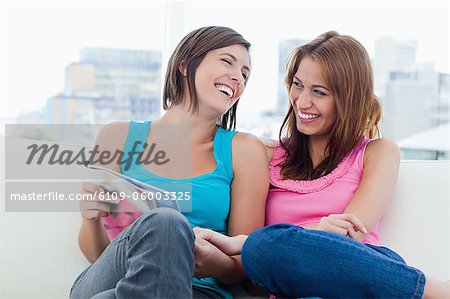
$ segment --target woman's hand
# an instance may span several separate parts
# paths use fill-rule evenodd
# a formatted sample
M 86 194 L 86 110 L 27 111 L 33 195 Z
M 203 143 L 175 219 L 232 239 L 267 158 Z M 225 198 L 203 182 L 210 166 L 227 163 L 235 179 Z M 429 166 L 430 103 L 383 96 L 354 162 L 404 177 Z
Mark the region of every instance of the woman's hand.
M 194 227 L 193 231 L 195 235 L 196 239 L 202 239 L 207 241 L 212 244 L 219 249 L 224 253 L 230 256 L 237 255 L 241 254 L 241 251 L 244 243 L 248 236 L 246 235 L 239 235 L 232 237 L 227 236 L 219 233 L 212 230 L 198 227 Z
M 90 182 L 84 182 L 81 187 L 82 193 L 86 196 L 85 200 L 79 201 L 80 209 L 83 220 L 79 235 L 79 244 L 82 251 L 88 261 L 92 263 L 96 261 L 103 251 L 108 245 L 110 241 L 104 226 L 100 218 L 108 216 L 110 212 L 110 206 L 107 202 L 102 202 L 98 195 L 101 192 L 105 193 L 105 190 L 99 186 Z
M 105 217 L 109 215 L 111 211 L 111 207 L 110 202 L 106 203 L 99 198 L 99 195 L 105 193 L 104 189 L 98 185 L 94 184 L 90 182 L 84 182 L 82 185 L 82 193 L 87 195 L 93 200 L 84 200 L 80 201 L 80 209 L 82 218 L 86 220 L 97 220 L 101 218 L 101 217 Z
M 231 257 L 230 257 L 224 253 L 218 248 L 209 242 L 204 239 L 196 238 L 195 241 L 195 248 L 194 252 L 195 260 L 195 269 L 194 276 L 198 278 L 211 277 L 217 277 L 221 275 L 224 268 L 227 263 L 233 262 Z
M 364 225 L 355 215 L 351 214 L 332 214 L 326 217 L 322 217 L 319 223 L 314 229 L 338 234 L 343 236 L 347 236 L 353 239 L 357 239 L 359 232 L 363 234 L 367 234 L 368 233 Z
M 241 235 L 230 237 L 223 235 L 212 230 L 197 227 L 193 229 L 195 236 L 195 276 L 200 278 L 205 277 L 220 277 L 226 270 L 228 266 L 233 267 L 237 261 L 229 256 L 240 254 L 243 245 L 247 236 Z

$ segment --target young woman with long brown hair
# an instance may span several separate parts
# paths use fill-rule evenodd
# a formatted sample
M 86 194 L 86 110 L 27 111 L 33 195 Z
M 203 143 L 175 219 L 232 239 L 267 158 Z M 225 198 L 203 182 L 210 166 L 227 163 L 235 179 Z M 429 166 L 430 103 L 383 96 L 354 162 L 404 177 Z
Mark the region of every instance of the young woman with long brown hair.
M 170 58 L 164 86 L 163 102 L 166 113 L 159 119 L 153 121 L 117 123 L 109 124 L 98 134 L 97 141 L 99 151 L 113 153 L 122 149 L 134 163 L 125 165 L 121 163 L 112 163 L 106 167 L 146 183 L 153 184 L 159 182 L 168 188 L 162 188 L 170 192 L 189 184 L 191 209 L 179 212 L 165 208 L 154 209 L 118 228 L 105 227 L 104 219 L 111 217 L 109 205 L 101 201 L 81 202 L 82 223 L 79 235 L 79 245 L 83 253 L 92 264 L 76 280 L 71 291 L 71 298 L 228 298 L 232 295 L 221 285 L 233 284 L 245 278 L 240 262 L 240 257 L 230 257 L 209 243 L 194 239 L 192 228 L 200 226 L 228 235 L 247 234 L 263 226 L 265 201 L 268 187 L 267 160 L 264 146 L 256 137 L 234 131 L 237 103 L 245 88 L 250 71 L 249 43 L 238 33 L 227 27 L 209 26 L 192 31 L 183 38 Z M 185 168 L 176 162 L 171 168 L 164 165 L 146 164 L 139 158 L 146 156 L 150 149 L 142 145 L 153 143 L 160 147 L 169 146 L 182 157 L 178 160 Z M 98 185 L 84 184 L 84 192 L 91 195 L 103 191 Z M 188 133 L 184 134 L 184 128 L 189 128 Z
M 266 227 L 246 236 L 229 238 L 201 229 L 196 229 L 197 237 L 206 239 L 229 254 L 242 253 L 242 261 L 246 274 L 253 282 L 279 297 L 388 298 L 418 298 L 425 297 L 450 298 L 450 285 L 425 276 L 421 271 L 407 265 L 401 257 L 390 249 L 379 245 L 378 224 L 390 203 L 397 177 L 400 158 L 398 148 L 394 142 L 378 137 L 378 125 L 381 115 L 380 105 L 374 93 L 372 69 L 369 57 L 363 46 L 354 38 L 334 32 L 327 32 L 305 45 L 296 48 L 290 57 L 285 81 L 289 92 L 290 108 L 281 128 L 279 142 L 267 148 L 270 159 L 270 186 L 266 208 Z

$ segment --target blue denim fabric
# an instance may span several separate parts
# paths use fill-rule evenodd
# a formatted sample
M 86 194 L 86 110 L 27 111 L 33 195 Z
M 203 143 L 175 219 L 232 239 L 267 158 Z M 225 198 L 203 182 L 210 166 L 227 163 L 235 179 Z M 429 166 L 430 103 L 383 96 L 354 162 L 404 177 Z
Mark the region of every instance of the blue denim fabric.
M 425 275 L 420 271 L 407 265 L 399 255 L 385 247 L 360 243 L 350 238 L 327 232 L 312 230 L 308 230 L 289 224 L 276 224 L 258 230 L 249 236 L 242 250 L 242 261 L 245 273 L 256 284 L 263 287 L 276 296 L 295 298 L 301 297 L 344 298 L 422 298 L 425 282 Z
M 186 218 L 180 213 L 168 208 L 158 208 L 143 215 L 116 237 L 97 260 L 83 272 L 77 278 L 70 292 L 70 298 L 93 298 L 97 299 L 116 298 L 193 298 L 205 298 L 203 290 L 193 290 L 192 281 L 194 270 L 194 235 Z

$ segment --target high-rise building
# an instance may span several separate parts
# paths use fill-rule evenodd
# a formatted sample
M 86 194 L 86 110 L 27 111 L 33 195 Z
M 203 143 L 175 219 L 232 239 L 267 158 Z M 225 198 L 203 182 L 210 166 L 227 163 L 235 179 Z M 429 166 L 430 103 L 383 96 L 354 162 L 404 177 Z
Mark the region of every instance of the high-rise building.
M 377 95 L 383 97 L 385 93 L 387 83 L 389 80 L 391 72 L 410 72 L 414 69 L 416 61 L 417 41 L 409 40 L 396 41 L 391 36 L 384 36 L 379 38 L 375 42 L 375 48 L 373 64 L 375 79 L 375 90 Z
M 411 72 L 401 71 L 394 71 L 390 73 L 389 79 L 386 84 L 386 89 L 383 98 L 384 129 L 386 136 L 395 140 L 399 140 L 436 126 L 440 125 L 449 121 L 448 109 L 450 102 L 448 88 L 448 74 L 438 74 L 434 69 L 433 63 L 416 63 L 414 68 Z
M 395 40 L 391 37 L 387 36 L 379 37 L 375 42 L 375 49 L 373 62 L 375 83 L 375 94 L 380 97 L 383 109 L 383 130 L 386 136 L 395 140 L 400 140 L 407 137 L 430 128 L 437 122 L 433 113 L 433 109 L 439 109 L 438 93 L 439 83 L 438 76 L 432 63 L 417 63 L 416 56 L 418 45 L 417 41 L 413 40 Z
M 442 73 L 438 73 L 438 100 L 437 104 L 432 107 L 432 117 L 433 125 L 438 125 L 445 124 L 450 122 L 450 74 Z
M 140 120 L 157 118 L 160 113 L 161 73 L 161 51 L 155 51 L 98 48 L 86 48 L 81 50 L 81 57 L 79 62 L 73 63 L 66 67 L 64 92 L 48 99 L 46 113 L 48 123 L 107 123 L 117 120 Z
M 385 98 L 383 102 L 383 129 L 385 136 L 395 140 L 399 140 L 431 128 L 432 124 L 431 110 L 430 108 L 435 99 L 432 92 L 432 87 L 424 82 L 417 80 L 412 80 L 408 78 L 403 78 L 397 73 L 392 73 L 393 77 L 397 77 L 397 79 L 388 81 L 386 87 Z

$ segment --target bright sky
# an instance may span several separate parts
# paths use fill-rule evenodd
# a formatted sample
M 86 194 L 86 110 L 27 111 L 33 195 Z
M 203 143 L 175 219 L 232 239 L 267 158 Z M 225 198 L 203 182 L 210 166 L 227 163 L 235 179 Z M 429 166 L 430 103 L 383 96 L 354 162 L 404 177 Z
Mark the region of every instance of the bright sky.
M 252 43 L 252 56 L 253 70 L 251 79 L 245 95 L 245 100 L 240 107 L 245 110 L 274 109 L 276 101 L 278 68 L 278 41 L 290 38 L 311 39 L 328 30 L 333 30 L 353 36 L 363 43 L 372 57 L 375 39 L 384 35 L 392 36 L 396 40 L 412 39 L 418 41 L 417 59 L 422 62 L 432 61 L 438 71 L 449 73 L 449 2 L 375 1 L 327 1 L 291 1 L 287 2 L 271 1 L 216 1 L 200 2 L 181 2 L 180 9 L 184 8 L 184 20 L 176 17 L 170 24 L 180 22 L 184 30 L 180 36 L 195 28 L 206 25 L 223 25 L 233 27 Z M 0 117 L 11 117 L 43 107 L 47 98 L 62 91 L 64 82 L 64 67 L 79 60 L 79 49 L 90 46 L 148 49 L 162 49 L 165 41 L 165 3 L 158 1 L 111 1 L 43 2 L 37 1 L 25 2 L 15 1 L 7 2 L 1 1 L 0 6 Z

